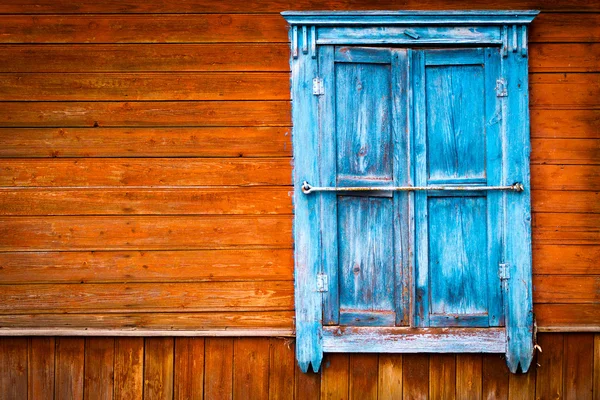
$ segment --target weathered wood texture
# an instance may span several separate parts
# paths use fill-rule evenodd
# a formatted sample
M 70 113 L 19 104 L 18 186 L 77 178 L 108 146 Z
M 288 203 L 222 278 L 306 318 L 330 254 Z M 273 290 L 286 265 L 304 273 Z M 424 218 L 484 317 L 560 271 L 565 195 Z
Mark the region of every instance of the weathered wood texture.
M 448 355 L 434 354 L 406 355 L 364 354 L 356 355 L 334 354 L 326 355 L 321 374 L 304 374 L 294 367 L 294 345 L 291 339 L 263 338 L 96 338 L 80 339 L 0 338 L 0 398 L 8 400 L 31 399 L 175 399 L 385 399 L 429 398 L 434 399 L 567 399 L 590 400 L 599 398 L 600 334 L 584 333 L 572 334 L 546 333 L 539 335 L 538 342 L 543 349 L 526 375 L 509 373 L 502 355 Z
M 289 0 L 249 1 L 80 0 L 7 0 L 0 3 L 0 183 L 0 326 L 66 333 L 71 328 L 203 332 L 232 335 L 237 332 L 293 335 L 291 154 L 291 119 L 287 27 L 279 11 L 318 9 L 454 9 L 457 3 L 441 0 L 411 1 Z M 492 3 L 486 0 L 460 3 L 460 9 L 541 9 L 531 28 L 530 68 L 535 307 L 539 329 L 600 329 L 600 237 L 598 233 L 600 209 L 600 3 L 587 0 L 514 0 Z M 39 375 L 14 375 L 16 387 L 29 386 L 32 399 L 48 389 L 63 397 L 87 393 L 84 388 L 104 381 L 111 371 L 96 369 L 82 356 L 88 347 L 105 360 L 114 359 L 115 382 L 133 379 L 136 385 L 114 392 L 114 398 L 133 398 L 163 393 L 142 381 L 143 348 L 139 341 L 116 341 L 114 354 L 93 342 L 56 340 L 56 352 L 48 353 L 55 344 L 32 340 L 29 363 L 44 372 Z M 388 377 L 418 376 L 405 387 L 405 394 L 428 385 L 420 377 L 425 361 L 406 359 L 420 371 L 403 371 L 400 359 L 379 360 L 378 391 L 385 398 Z M 300 398 L 304 387 L 327 398 L 330 389 L 319 390 L 312 375 L 290 375 L 289 366 L 282 366 Z M 434 375 L 454 382 L 456 360 L 431 359 L 428 365 Z M 206 379 L 221 360 L 206 356 L 204 392 L 210 394 L 220 390 Z M 346 359 L 346 389 L 356 381 L 357 363 Z M 200 386 L 196 383 L 172 391 L 178 397 L 193 397 Z M 262 381 L 277 389 L 279 398 L 290 398 L 283 381 Z M 529 382 L 510 379 L 510 387 L 529 393 Z M 198 368 L 175 356 L 173 363 L 189 372 Z M 246 381 L 240 381 L 225 392 L 247 393 Z M 482 391 L 504 393 L 498 386 L 482 385 Z M 430 384 L 432 396 L 443 388 Z M 359 396 L 360 392 L 346 390 L 345 396 Z M 227 382 L 233 370 L 219 375 Z M 200 351 L 194 344 L 180 345 Z M 483 377 L 492 374 L 483 366 Z

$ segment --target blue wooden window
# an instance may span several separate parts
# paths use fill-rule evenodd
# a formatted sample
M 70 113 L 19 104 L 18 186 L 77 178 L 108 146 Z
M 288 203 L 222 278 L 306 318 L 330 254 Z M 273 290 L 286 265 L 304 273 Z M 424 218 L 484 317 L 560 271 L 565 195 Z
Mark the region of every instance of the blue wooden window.
M 531 251 L 527 61 L 527 26 L 538 12 L 532 11 L 442 12 L 283 12 L 290 25 L 294 161 L 296 324 L 297 359 L 302 370 L 318 370 L 324 352 L 505 352 L 511 372 L 528 370 L 533 354 L 533 324 L 531 282 Z

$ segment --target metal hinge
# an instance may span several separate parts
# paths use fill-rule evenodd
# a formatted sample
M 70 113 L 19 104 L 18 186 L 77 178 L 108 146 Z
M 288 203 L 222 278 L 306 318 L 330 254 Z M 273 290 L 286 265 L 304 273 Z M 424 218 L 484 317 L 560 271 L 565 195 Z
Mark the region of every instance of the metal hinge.
M 497 97 L 506 97 L 508 96 L 507 87 L 507 83 L 505 79 L 501 78 L 496 81 L 496 93 Z
M 500 263 L 499 265 L 499 269 L 498 273 L 500 280 L 508 280 L 510 277 L 509 267 L 508 264 L 504 263 Z
M 320 96 L 320 95 L 324 95 L 324 86 L 323 79 L 317 77 L 313 79 L 313 95 Z
M 320 292 L 327 292 L 328 290 L 328 275 L 323 273 L 319 273 L 318 275 L 317 273 L 317 291 Z

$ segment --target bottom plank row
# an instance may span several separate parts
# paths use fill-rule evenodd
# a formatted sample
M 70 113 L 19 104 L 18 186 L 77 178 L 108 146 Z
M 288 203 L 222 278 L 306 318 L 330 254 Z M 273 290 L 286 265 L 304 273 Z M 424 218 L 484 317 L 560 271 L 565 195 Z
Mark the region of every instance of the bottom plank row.
M 67 337 L 25 338 L 0 338 L 0 399 L 100 398 L 105 399 L 293 399 L 331 399 L 470 398 L 518 399 L 549 398 L 600 399 L 600 334 L 554 334 L 541 334 L 538 339 L 543 351 L 537 355 L 537 364 L 525 375 L 510 374 L 501 355 L 489 354 L 435 355 L 327 354 L 320 374 L 302 374 L 295 365 L 293 339 L 265 338 L 71 338 Z

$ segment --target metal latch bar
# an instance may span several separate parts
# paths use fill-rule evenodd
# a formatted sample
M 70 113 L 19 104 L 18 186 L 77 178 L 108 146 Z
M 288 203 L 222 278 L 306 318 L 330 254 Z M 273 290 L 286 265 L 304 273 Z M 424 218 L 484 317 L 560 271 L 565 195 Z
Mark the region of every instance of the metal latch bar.
M 315 192 L 346 192 L 369 191 L 444 191 L 509 191 L 522 192 L 524 188 L 523 184 L 518 182 L 508 186 L 424 186 L 393 186 L 371 187 L 318 187 L 310 185 L 308 182 L 304 181 L 302 185 L 302 190 L 304 194 L 309 194 Z

